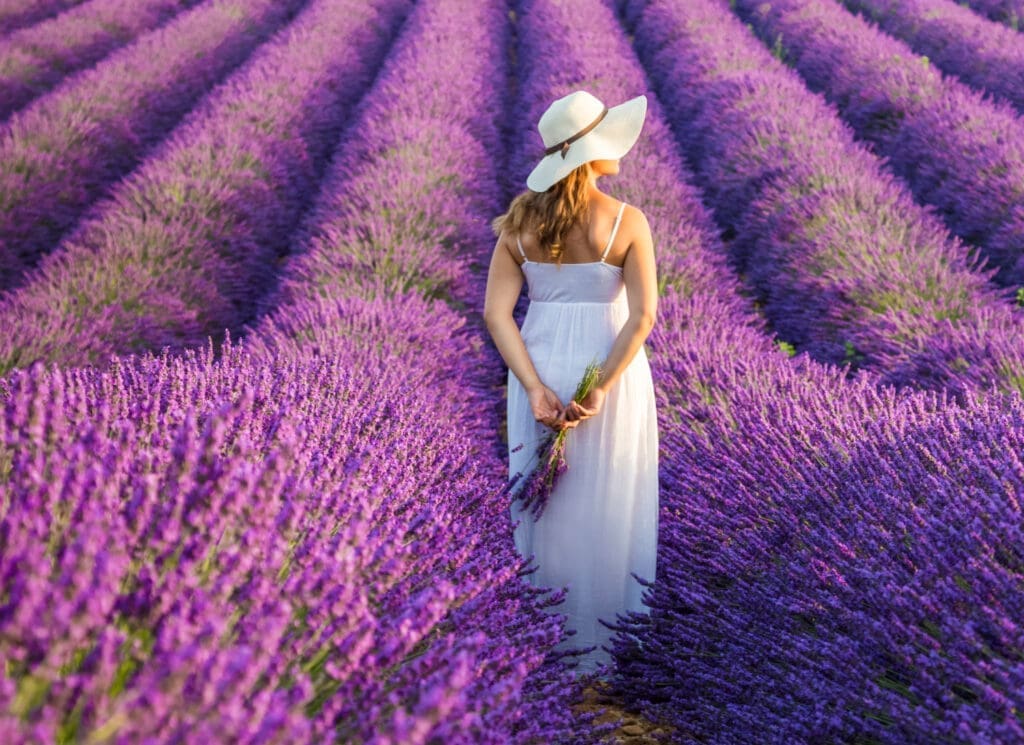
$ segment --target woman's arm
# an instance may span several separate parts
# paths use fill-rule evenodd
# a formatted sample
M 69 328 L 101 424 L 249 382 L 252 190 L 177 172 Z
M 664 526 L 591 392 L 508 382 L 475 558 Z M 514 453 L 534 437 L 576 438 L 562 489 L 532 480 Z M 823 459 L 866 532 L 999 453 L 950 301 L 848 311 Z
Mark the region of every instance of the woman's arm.
M 637 210 L 638 216 L 630 230 L 632 237 L 624 264 L 624 279 L 629 307 L 629 317 L 616 338 L 607 358 L 602 364 L 602 370 L 596 384 L 582 401 L 571 400 L 560 415 L 568 424 L 573 425 L 598 414 L 609 391 L 633 359 L 655 324 L 657 301 L 657 281 L 652 239 L 648 222 L 645 215 Z
M 606 394 L 628 366 L 652 330 L 656 317 L 658 290 L 652 235 L 646 216 L 637 209 L 636 227 L 632 231 L 633 237 L 626 255 L 623 272 L 629 307 L 629 317 L 617 337 L 607 358 L 602 365 L 602 372 L 595 386 Z
M 522 271 L 511 253 L 508 237 L 503 233 L 498 240 L 492 256 L 485 295 L 484 319 L 490 333 L 503 359 L 524 388 L 535 420 L 556 430 L 574 427 L 575 423 L 567 422 L 564 417 L 564 408 L 554 391 L 543 384 L 532 362 L 513 317 L 513 311 L 523 283 Z
M 506 235 L 502 233 L 495 246 L 489 269 L 484 306 L 484 320 L 498 350 L 506 364 L 527 391 L 540 387 L 542 383 L 525 346 L 513 316 L 513 311 L 524 281 L 522 271 L 508 249 Z

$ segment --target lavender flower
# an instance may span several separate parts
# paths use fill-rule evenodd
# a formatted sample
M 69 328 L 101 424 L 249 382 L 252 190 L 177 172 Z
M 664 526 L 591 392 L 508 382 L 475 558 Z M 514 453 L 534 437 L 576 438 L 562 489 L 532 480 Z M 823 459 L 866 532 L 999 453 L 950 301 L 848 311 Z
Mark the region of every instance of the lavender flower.
M 296 226 L 309 195 L 314 193 L 346 117 L 372 80 L 372 74 L 409 6 L 408 0 L 384 0 L 375 6 L 353 0 L 343 3 L 318 0 L 310 5 L 187 118 L 155 155 L 123 181 L 38 268 L 28 282 L 0 300 L 0 317 L 11 323 L 0 341 L 0 372 L 37 361 L 102 365 L 112 354 L 200 345 L 210 336 L 222 339 L 226 328 L 236 332 L 252 317 L 254 301 L 271 286 L 282 244 Z M 289 5 L 265 0 L 245 0 L 273 17 L 287 17 Z M 243 29 L 250 25 L 233 0 L 215 0 L 232 6 L 222 11 Z M 175 20 L 177 26 L 211 6 L 202 5 Z M 227 43 L 222 29 L 217 38 Z
M 518 497 L 522 503 L 522 509 L 530 509 L 535 521 L 539 519 L 560 478 L 569 468 L 564 455 L 569 429 L 564 428 L 557 432 L 553 432 L 544 437 L 536 451 L 537 464 L 530 473 Z M 593 360 L 587 365 L 572 397 L 572 401 L 581 402 L 587 397 L 599 378 L 602 370 L 597 361 Z
M 72 228 L 91 204 L 106 194 L 109 186 L 137 166 L 149 149 L 166 138 L 169 132 L 211 87 L 240 64 L 261 41 L 286 22 L 301 0 L 213 0 L 186 11 L 93 67 L 82 72 L 12 116 L 0 130 L 0 290 L 22 284 L 26 274 Z M 140 207 L 158 198 L 151 192 L 122 207 L 137 215 Z M 185 199 L 180 185 L 177 201 Z M 128 241 L 137 246 L 137 237 Z
M 175 15 L 195 4 L 199 0 L 91 0 L 50 19 L 0 39 L 0 119 L 5 118 L 13 111 L 47 90 L 73 71 L 90 66 L 123 45 L 130 43 L 138 36 L 165 23 Z
M 893 172 L 906 181 L 918 201 L 935 206 L 950 230 L 968 243 L 978 247 L 997 271 L 994 280 L 1015 290 L 1024 280 L 1024 124 L 1010 104 L 985 98 L 953 78 L 944 77 L 910 48 L 842 7 L 836 0 L 778 0 L 769 4 L 756 0 L 736 0 L 736 10 L 768 45 L 781 44 L 780 54 L 790 61 L 813 90 L 823 92 L 862 139 L 871 142 Z

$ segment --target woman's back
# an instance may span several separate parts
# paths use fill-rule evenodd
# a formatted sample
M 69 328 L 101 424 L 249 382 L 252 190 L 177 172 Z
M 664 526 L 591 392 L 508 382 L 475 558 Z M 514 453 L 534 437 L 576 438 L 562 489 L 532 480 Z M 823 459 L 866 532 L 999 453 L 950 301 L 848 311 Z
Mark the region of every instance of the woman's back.
M 536 261 L 528 259 L 522 236 L 518 239 L 518 249 L 523 260 L 521 267 L 526 278 L 531 302 L 562 303 L 615 303 L 622 306 L 623 312 L 627 310 L 625 288 L 622 277 L 623 267 L 608 262 L 608 255 L 614 246 L 626 203 L 622 202 L 614 219 L 610 234 L 597 259 L 584 261 L 566 260 L 564 254 L 561 265 L 548 261 Z M 571 252 L 576 257 L 585 256 L 584 251 L 593 251 L 592 245 L 578 237 L 571 246 L 566 240 L 566 254 Z
M 599 260 L 607 248 L 604 262 L 622 269 L 630 242 L 629 225 L 631 211 L 637 212 L 636 208 L 603 194 L 601 200 L 592 199 L 591 210 L 586 223 L 576 223 L 565 238 L 563 251 L 560 261 L 561 265 L 591 263 Z M 554 263 L 546 249 L 540 245 L 534 232 L 525 230 L 518 236 L 527 259 L 536 263 Z

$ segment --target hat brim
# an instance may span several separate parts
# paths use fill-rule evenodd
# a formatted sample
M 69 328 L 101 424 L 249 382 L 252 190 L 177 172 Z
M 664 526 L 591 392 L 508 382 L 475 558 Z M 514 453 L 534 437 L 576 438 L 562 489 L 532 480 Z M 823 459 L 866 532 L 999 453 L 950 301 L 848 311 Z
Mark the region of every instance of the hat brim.
M 596 127 L 578 140 L 570 144 L 565 158 L 557 151 L 541 159 L 528 176 L 526 185 L 533 191 L 542 192 L 547 190 L 582 164 L 594 160 L 615 160 L 624 156 L 637 141 L 646 115 L 647 99 L 644 94 L 607 109 L 608 113 Z

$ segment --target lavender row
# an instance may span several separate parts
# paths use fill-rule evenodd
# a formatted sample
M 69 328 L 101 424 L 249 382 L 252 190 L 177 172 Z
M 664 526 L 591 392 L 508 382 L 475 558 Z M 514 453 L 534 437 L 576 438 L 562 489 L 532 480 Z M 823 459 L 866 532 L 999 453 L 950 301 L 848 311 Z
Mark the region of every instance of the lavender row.
M 1006 24 L 1014 30 L 1019 31 L 1024 20 L 1024 2 L 1020 0 L 963 0 L 964 5 L 993 20 Z
M 197 0 L 93 0 L 54 18 L 0 39 L 0 118 L 5 118 L 17 109 L 49 89 L 70 73 L 88 67 L 145 32 L 162 25 L 177 14 L 195 4 Z
M 1019 458 L 1024 411 L 1016 393 L 979 402 L 970 390 L 962 407 L 939 392 L 895 391 L 866 379 L 847 383 L 836 369 L 809 362 L 805 368 L 748 354 L 749 339 L 737 334 L 723 339 L 720 328 L 705 323 L 700 303 L 661 303 L 654 341 L 659 408 L 682 424 L 662 429 L 662 489 L 673 518 L 660 546 L 659 567 L 665 567 L 652 591 L 650 616 L 623 623 L 623 637 L 639 639 L 618 649 L 618 692 L 656 717 L 665 716 L 692 740 L 727 743 L 856 742 L 901 743 L 1018 741 L 1023 735 L 1024 667 L 1016 651 L 1024 640 L 1020 494 L 1024 486 L 1024 465 Z M 702 395 L 689 381 L 696 376 L 714 394 Z
M 240 64 L 258 44 L 284 23 L 306 0 L 213 0 L 178 16 L 169 24 L 146 35 L 92 69 L 72 79 L 13 116 L 0 131 L 0 290 L 24 282 L 24 275 L 116 180 L 134 168 L 150 148 L 162 140 L 210 87 Z
M 6 34 L 18 29 L 35 23 L 73 7 L 82 4 L 87 0 L 0 0 L 0 34 Z
M 847 8 L 860 13 L 876 23 L 888 33 L 903 40 L 945 72 L 956 76 L 965 83 L 982 92 L 986 91 L 1007 101 L 1019 112 L 1024 112 L 1024 37 L 1000 24 L 981 18 L 966 8 L 950 0 L 843 0 Z
M 539 600 L 519 593 L 513 554 L 499 550 L 501 488 L 482 470 L 460 427 L 482 402 L 461 384 L 457 366 L 416 365 L 418 355 L 471 365 L 480 355 L 458 332 L 458 314 L 413 298 L 372 302 L 354 299 L 331 304 L 332 342 L 323 354 L 250 354 L 229 343 L 216 361 L 212 352 L 124 361 L 108 371 L 22 370 L 10 381 L 0 428 L 0 459 L 11 471 L 0 483 L 5 613 L 0 618 L 0 738 L 5 742 L 115 739 L 127 742 L 191 739 L 207 742 L 508 742 L 501 727 L 515 718 L 515 692 L 559 631 Z
M 110 374 L 88 373 L 97 384 L 75 397 L 76 420 L 95 422 L 95 400 L 113 400 L 115 410 L 95 424 L 99 432 L 117 431 L 114 422 L 143 422 L 146 433 L 129 432 L 111 448 L 136 476 L 124 489 L 140 493 L 134 504 L 170 527 L 170 537 L 153 530 L 155 556 L 182 556 L 165 586 L 151 580 L 166 576 L 143 566 L 145 595 L 125 598 L 111 606 L 134 608 L 173 599 L 177 583 L 219 588 L 212 602 L 175 613 L 150 645 L 161 653 L 131 661 L 139 670 L 105 711 L 133 714 L 119 735 L 166 737 L 176 728 L 215 741 L 275 736 L 290 742 L 532 742 L 587 735 L 568 731 L 566 697 L 573 685 L 544 656 L 562 634 L 558 619 L 541 611 L 559 597 L 542 599 L 521 581 L 508 522 L 503 463 L 488 455 L 490 379 L 497 377 L 496 359 L 462 315 L 416 290 L 405 293 L 388 275 L 366 266 L 361 273 L 339 274 L 331 285 L 287 283 L 287 300 L 250 336 L 244 350 L 227 345 L 217 363 L 208 355 L 118 364 Z M 474 196 L 479 175 L 494 179 L 497 162 L 486 144 L 496 136 L 507 24 L 502 4 L 420 3 L 364 106 L 366 116 L 420 124 L 419 135 L 402 140 L 403 125 L 371 142 L 378 129 L 354 129 L 348 146 L 364 153 L 351 180 L 328 177 L 324 188 L 358 182 L 349 195 L 378 191 L 386 201 L 397 184 L 419 182 L 420 192 L 401 192 L 409 223 L 434 223 L 438 234 L 404 248 L 443 259 L 442 241 L 469 247 L 471 241 L 445 225 L 462 207 L 465 230 L 486 219 L 496 206 Z M 180 511 L 149 478 L 175 459 L 202 465 L 220 477 L 214 486 L 200 473 L 198 497 Z M 431 93 L 451 87 L 488 94 L 457 112 L 439 110 Z M 238 617 L 238 645 L 199 633 L 210 619 Z M 194 696 L 184 687 L 157 690 L 160 679 L 190 670 L 211 684 Z M 281 472 L 262 480 L 257 470 L 240 490 L 232 474 L 252 471 L 251 461 L 271 464 Z M 453 170 L 410 167 L 441 160 L 458 144 Z M 306 248 L 343 258 L 347 248 L 320 241 Z M 427 125 L 444 116 L 452 137 L 441 138 Z M 242 552 L 235 549 L 238 526 L 253 523 Z M 249 558 L 239 570 L 217 561 L 224 544 L 229 559 Z M 43 433 L 26 453 L 67 438 Z M 149 614 L 129 626 L 152 640 Z M 30 413 L 16 422 L 18 433 L 37 433 Z M 14 386 L 43 377 L 37 368 L 14 376 Z M 261 590 L 255 601 L 236 609 L 230 600 L 250 597 L 250 585 Z M 184 524 L 203 528 L 182 542 L 176 529 Z M 356 210 L 348 217 L 357 228 L 373 219 Z M 70 398 L 42 391 L 41 406 Z M 118 375 L 140 383 L 129 390 L 111 380 Z M 270 625 L 270 643 L 249 648 Z M 275 597 L 294 601 L 291 609 L 270 606 Z M 175 425 L 197 407 L 200 421 Z M 255 690 L 263 692 L 256 713 L 248 702 Z M 216 447 L 206 447 L 206 430 L 218 433 Z M 92 690 L 105 693 L 104 681 L 85 680 Z M 222 417 L 218 402 L 238 400 Z M 53 638 L 72 636 L 58 624 Z M 172 470 L 191 482 L 191 470 Z M 186 628 L 178 618 L 201 619 Z M 167 440 L 169 453 L 153 451 Z
M 290 259 L 281 271 L 276 288 L 259 303 L 260 316 L 310 298 L 360 290 L 351 278 L 372 273 L 395 291 L 417 289 L 429 297 L 443 299 L 464 308 L 483 306 L 482 289 L 476 275 L 487 270 L 479 247 L 493 242 L 487 217 L 498 208 L 500 188 L 493 173 L 493 154 L 502 148 L 495 120 L 502 105 L 500 70 L 458 62 L 460 73 L 448 67 L 456 60 L 431 61 L 434 47 L 420 38 L 441 34 L 446 46 L 467 45 L 466 53 L 484 41 L 473 35 L 463 37 L 472 17 L 481 12 L 493 22 L 493 4 L 484 4 L 460 20 L 455 16 L 424 16 L 388 57 L 376 83 L 358 107 L 353 124 L 334 156 L 316 201 L 291 239 Z M 453 76 L 461 77 L 461 95 L 445 100 L 426 94 L 434 86 L 448 86 Z M 430 143 L 448 141 L 443 150 Z M 487 46 L 497 46 L 497 39 L 487 38 Z
M 287 240 L 318 187 L 328 159 L 355 104 L 372 82 L 373 75 L 409 5 L 409 0 L 383 0 L 378 3 L 315 1 L 180 125 L 153 156 L 121 183 L 33 274 L 30 281 L 0 300 L 0 316 L 9 331 L 0 342 L 0 372 L 41 360 L 66 364 L 102 364 L 110 354 L 203 344 L 209 334 L 221 338 L 225 328 L 237 329 L 252 316 L 255 299 L 269 287 Z
M 261 346 L 265 339 L 277 339 L 284 348 L 322 350 L 338 320 L 315 299 L 390 298 L 388 307 L 397 307 L 409 293 L 460 312 L 470 342 L 488 361 L 450 360 L 458 387 L 479 392 L 481 402 L 464 415 L 463 431 L 471 438 L 478 462 L 503 487 L 506 482 L 505 452 L 495 441 L 501 411 L 491 403 L 502 383 L 502 361 L 486 341 L 481 317 L 486 266 L 493 240 L 488 224 L 502 204 L 500 122 L 505 116 L 505 103 L 500 94 L 507 81 L 508 10 L 500 0 L 470 4 L 452 0 L 421 3 L 358 111 L 358 116 L 325 177 L 322 190 L 297 236 L 277 289 L 264 304 L 267 313 L 249 333 L 250 345 Z M 612 725 L 594 726 L 591 715 L 570 715 L 569 702 L 580 699 L 580 686 L 568 677 L 562 655 L 548 654 L 564 632 L 563 624 L 546 614 L 545 627 L 559 629 L 555 638 L 523 638 L 523 631 L 538 622 L 526 616 L 506 630 L 490 621 L 480 627 L 498 648 L 528 643 L 533 653 L 523 685 L 509 683 L 501 696 L 482 688 L 483 678 L 466 685 L 467 705 L 488 711 L 492 723 L 462 734 L 461 742 L 590 741 Z M 513 543 L 506 498 L 486 505 L 499 529 L 488 533 L 491 552 L 518 557 L 502 561 L 522 568 Z M 395 365 L 437 366 L 439 359 L 427 348 L 408 359 L 395 359 Z M 503 588 L 505 594 L 534 594 L 528 583 Z M 558 592 L 544 604 L 560 602 Z
M 919 201 L 934 206 L 951 231 L 982 250 L 991 265 L 999 268 L 994 280 L 1006 286 L 1024 286 L 1024 124 L 1010 104 L 985 98 L 953 79 L 947 78 L 920 60 L 908 46 L 846 11 L 835 0 L 782 0 L 767 6 L 755 0 L 737 0 L 736 10 L 768 44 L 781 44 L 782 52 L 812 88 L 834 102 L 860 138 L 870 142 L 895 173 L 905 180 Z
M 668 110 L 679 141 L 690 158 L 716 219 L 728 232 L 732 262 L 758 296 L 772 327 L 783 339 L 821 361 L 877 372 L 885 384 L 947 389 L 955 393 L 988 386 L 1024 390 L 1018 371 L 1023 363 L 1021 312 L 985 280 L 995 270 L 980 271 L 977 259 L 927 210 L 917 205 L 902 184 L 872 156 L 821 98 L 808 92 L 797 75 L 774 59 L 724 6 L 702 1 L 631 3 L 623 9 L 637 21 L 636 45 Z

